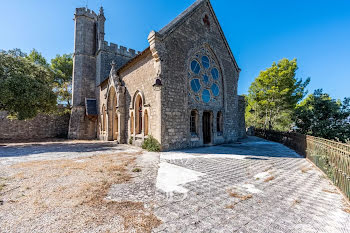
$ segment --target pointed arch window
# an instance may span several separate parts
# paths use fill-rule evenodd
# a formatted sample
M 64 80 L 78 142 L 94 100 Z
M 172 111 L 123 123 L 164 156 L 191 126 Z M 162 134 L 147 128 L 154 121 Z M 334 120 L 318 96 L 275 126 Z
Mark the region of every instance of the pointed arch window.
M 142 95 L 137 95 L 135 103 L 135 128 L 136 134 L 140 134 L 142 133 L 143 125 L 142 120 L 143 122 L 143 102 L 141 96 Z
M 192 110 L 190 116 L 190 131 L 192 136 L 197 136 L 198 134 L 198 112 L 196 110 Z

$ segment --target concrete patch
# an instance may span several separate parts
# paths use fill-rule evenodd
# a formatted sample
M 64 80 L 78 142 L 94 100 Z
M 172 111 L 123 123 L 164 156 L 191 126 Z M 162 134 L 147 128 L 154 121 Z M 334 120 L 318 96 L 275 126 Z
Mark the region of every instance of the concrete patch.
M 271 176 L 269 172 L 262 172 L 260 173 L 259 173 L 253 177 L 256 179 L 264 179 Z
M 256 194 L 257 193 L 262 193 L 262 192 L 261 190 L 256 188 L 255 185 L 251 184 L 245 184 L 240 187 L 247 189 L 246 190 L 247 192 L 248 190 L 248 192 Z
M 156 185 L 156 187 L 164 192 L 168 193 L 170 192 L 187 193 L 188 191 L 189 190 L 179 185 L 182 185 L 190 182 L 197 181 L 201 178 L 200 177 L 205 175 L 204 173 L 198 172 L 185 168 L 178 166 L 165 162 L 161 162 L 159 165 L 158 175 Z

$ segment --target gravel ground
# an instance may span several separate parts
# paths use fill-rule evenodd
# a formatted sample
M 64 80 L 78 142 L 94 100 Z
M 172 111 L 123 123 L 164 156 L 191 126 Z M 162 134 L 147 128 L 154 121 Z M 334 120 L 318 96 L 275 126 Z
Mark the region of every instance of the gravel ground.
M 148 168 L 143 169 L 147 152 L 143 153 L 140 149 L 123 145 L 121 146 L 110 143 L 92 142 L 81 142 L 68 142 L 24 144 L 13 144 L 0 147 L 0 232 L 150 232 L 152 228 L 158 226 L 161 222 L 152 214 L 152 209 L 141 200 L 122 200 L 116 201 L 111 198 L 106 198 L 112 186 L 117 184 L 131 186 L 145 176 Z M 152 173 L 156 176 L 157 167 Z M 156 155 L 156 160 L 160 156 Z

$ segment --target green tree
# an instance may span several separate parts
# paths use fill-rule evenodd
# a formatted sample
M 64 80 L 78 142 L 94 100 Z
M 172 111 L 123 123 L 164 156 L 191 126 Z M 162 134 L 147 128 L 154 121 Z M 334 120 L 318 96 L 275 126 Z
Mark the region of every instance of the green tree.
M 41 112 L 52 112 L 56 107 L 56 96 L 52 89 L 53 72 L 41 65 L 36 64 L 30 61 L 30 59 L 22 57 L 23 53 L 17 50 L 14 53 L 10 52 L 0 52 L 0 110 L 8 111 L 10 117 L 20 119 L 20 120 L 27 119 L 34 117 Z
M 29 55 L 25 56 L 26 59 L 36 64 L 37 65 L 42 66 L 48 68 L 49 66 L 45 57 L 41 56 L 43 55 L 36 50 L 34 48 L 30 53 Z
M 0 53 L 4 54 L 11 55 L 14 57 L 21 57 L 23 58 L 27 56 L 27 54 L 23 52 L 18 48 L 17 48 L 10 50 L 6 51 L 4 50 L 0 50 Z
M 285 130 L 289 128 L 292 122 L 291 117 L 293 111 L 297 104 L 306 94 L 305 88 L 310 83 L 310 78 L 307 78 L 305 82 L 301 79 L 296 79 L 296 71 L 298 68 L 296 59 L 290 60 L 284 58 L 277 63 L 279 64 L 273 63 L 271 67 L 259 73 L 259 75 L 251 85 L 249 89 L 249 93 L 247 97 L 246 120 L 248 125 L 266 129 Z
M 51 61 L 51 67 L 54 73 L 54 90 L 58 97 L 58 102 L 64 104 L 69 110 L 71 107 L 71 99 L 72 91 L 71 93 L 72 81 L 73 64 L 72 55 L 70 54 L 64 54 L 62 55 L 58 55 L 53 59 Z
M 345 98 L 343 102 L 339 100 L 332 99 L 327 93 L 323 93 L 322 89 L 317 89 L 314 93 L 310 95 L 298 105 L 293 116 L 297 129 L 300 133 L 307 134 L 318 137 L 329 139 L 336 139 L 344 142 L 350 139 L 350 124 L 349 120 L 350 114 L 350 98 Z

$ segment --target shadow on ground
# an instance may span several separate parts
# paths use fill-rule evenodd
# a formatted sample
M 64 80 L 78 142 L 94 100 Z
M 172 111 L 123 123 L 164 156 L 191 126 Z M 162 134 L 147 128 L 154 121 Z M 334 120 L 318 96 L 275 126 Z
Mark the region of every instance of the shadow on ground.
M 95 152 L 108 151 L 112 150 L 116 152 L 124 150 L 115 146 L 118 144 L 111 142 L 95 142 L 97 143 L 89 142 L 75 142 L 77 143 L 72 142 L 59 142 L 37 143 L 11 144 L 6 145 L 2 144 L 0 148 L 0 157 L 19 157 L 33 155 L 37 154 L 56 153 L 79 152 Z
M 197 155 L 208 155 L 212 154 L 219 155 L 237 155 L 248 156 L 244 159 L 260 160 L 264 160 L 266 159 L 257 157 L 268 157 L 299 158 L 303 158 L 294 151 L 278 143 L 269 141 L 256 137 L 247 137 L 249 138 L 239 140 L 238 142 L 228 144 L 224 144 L 216 146 L 187 149 L 179 150 L 174 152 L 184 153 L 188 154 Z

